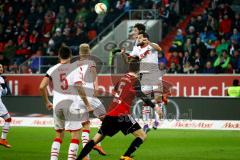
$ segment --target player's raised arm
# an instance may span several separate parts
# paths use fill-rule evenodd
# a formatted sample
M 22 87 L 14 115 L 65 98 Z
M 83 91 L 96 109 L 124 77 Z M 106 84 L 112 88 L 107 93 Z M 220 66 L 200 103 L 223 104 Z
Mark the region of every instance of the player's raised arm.
M 42 80 L 39 87 L 40 91 L 41 94 L 44 100 L 46 106 L 48 110 L 52 109 L 53 106 L 48 97 L 47 87 L 49 84 L 50 80 L 50 76 L 48 75 L 46 75 Z
M 159 52 L 162 51 L 162 48 L 157 44 L 149 41 L 149 45 Z
M 121 52 L 121 55 L 123 59 L 126 64 L 128 63 L 128 54 L 126 53 L 126 49 L 124 48 L 122 48 L 120 54 Z

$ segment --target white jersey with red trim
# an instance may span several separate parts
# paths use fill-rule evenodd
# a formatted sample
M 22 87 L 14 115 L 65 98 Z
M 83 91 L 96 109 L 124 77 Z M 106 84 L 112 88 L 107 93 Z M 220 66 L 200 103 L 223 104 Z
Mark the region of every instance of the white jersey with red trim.
M 6 87 L 4 90 L 1 85 L 0 86 L 0 117 L 3 117 L 7 115 L 8 113 L 8 111 L 2 101 L 1 97 L 3 92 L 7 92 L 7 91 Z M 0 76 L 0 85 L 1 84 L 5 84 L 5 82 L 4 78 Z
M 59 63 L 50 68 L 49 69 L 46 74 L 48 74 L 45 76 L 47 76 L 51 79 L 52 83 L 52 87 L 53 91 L 52 90 L 53 96 L 53 107 L 54 107 L 60 102 L 64 100 L 74 99 L 74 96 L 72 96 L 77 94 L 76 88 L 75 90 L 74 85 L 69 85 L 73 83 L 70 81 L 73 81 L 70 76 L 69 76 L 73 69 L 73 68 L 72 64 L 63 64 Z
M 0 78 L 0 99 L 3 93 L 7 93 L 7 88 L 2 88 L 1 84 L 5 84 L 5 81 L 3 77 L 1 75 Z
M 94 61 L 85 59 L 87 60 L 83 60 L 77 61 L 75 62 L 78 67 L 76 68 L 74 72 L 75 72 L 74 77 L 75 80 L 73 81 L 81 81 L 84 88 L 85 92 L 88 97 L 92 97 L 94 94 L 94 84 L 95 78 L 91 72 L 92 72 L 91 69 L 92 67 L 96 67 L 96 65 Z
M 96 67 L 96 65 L 94 61 L 85 59 L 87 60 L 83 60 L 77 61 L 76 60 L 75 65 L 77 65 L 76 69 L 70 74 L 74 76 L 74 82 L 73 80 L 74 83 L 81 82 L 82 85 L 87 96 L 87 99 L 94 109 L 93 114 L 97 117 L 98 117 L 106 112 L 104 107 L 100 100 L 96 97 L 94 95 L 94 82 L 96 77 L 93 77 L 92 71 L 92 67 Z M 75 98 L 74 104 L 77 106 L 79 106 L 81 110 L 86 110 L 86 109 L 85 105 L 83 101 L 79 95 L 76 95 Z M 86 112 L 86 114 L 84 114 L 81 121 L 85 121 L 89 120 L 89 116 L 87 110 Z
M 152 46 L 148 45 L 146 47 L 136 46 L 134 46 L 133 50 L 130 54 L 130 56 L 137 56 L 141 59 L 140 66 L 140 73 L 144 73 L 155 72 L 156 70 L 160 70 L 158 68 L 158 51 L 153 48 Z

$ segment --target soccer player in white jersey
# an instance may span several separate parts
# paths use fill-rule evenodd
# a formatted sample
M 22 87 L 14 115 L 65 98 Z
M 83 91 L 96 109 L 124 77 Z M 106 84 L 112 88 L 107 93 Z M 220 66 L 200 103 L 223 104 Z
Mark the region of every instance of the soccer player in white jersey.
M 73 70 L 72 64 L 70 64 L 71 54 L 71 50 L 66 46 L 62 46 L 59 50 L 59 55 L 60 63 L 59 63 L 52 67 L 48 70 L 46 75 L 43 79 L 40 85 L 40 90 L 44 100 L 46 106 L 49 110 L 53 108 L 54 127 L 56 131 L 56 136 L 52 144 L 50 160 L 58 160 L 58 157 L 63 137 L 64 137 L 64 130 L 70 131 L 71 135 L 71 140 L 68 152 L 68 160 L 72 160 L 76 159 L 77 151 L 78 153 L 79 143 L 80 131 L 83 125 L 80 123 L 81 117 L 80 108 L 74 103 L 77 93 L 81 97 L 86 106 L 88 110 L 92 110 L 90 105 L 86 97 L 86 95 L 81 85 L 81 82 L 70 78 L 67 78 Z M 48 84 L 52 84 L 53 88 L 53 103 L 51 103 L 48 97 L 47 88 Z M 75 85 L 68 85 L 73 84 Z
M 163 74 L 160 72 L 158 64 L 158 52 L 162 50 L 158 45 L 149 41 L 149 37 L 147 33 L 143 32 L 139 32 L 138 34 L 137 41 L 137 45 L 133 47 L 133 51 L 128 55 L 131 57 L 137 56 L 141 59 L 140 64 L 140 71 L 141 77 L 142 91 L 147 94 L 152 92 L 158 88 L 157 85 L 158 85 Z M 148 106 L 144 106 L 143 109 L 143 116 L 144 126 L 143 128 L 146 133 L 150 130 L 149 126 L 150 114 L 150 107 Z M 159 118 L 158 114 L 155 113 L 155 120 L 153 126 L 154 130 L 158 127 L 159 123 Z M 156 101 L 159 101 L 159 97 L 161 97 L 157 94 L 153 94 Z
M 98 85 L 97 76 L 96 65 L 94 61 L 90 59 L 90 47 L 88 44 L 84 43 L 80 45 L 79 50 L 79 54 L 80 58 L 79 61 L 74 62 L 80 67 L 76 68 L 82 70 L 77 72 L 82 73 L 84 73 L 81 75 L 75 74 L 76 77 L 82 77 L 83 81 L 83 87 L 85 91 L 88 100 L 93 108 L 93 113 L 96 117 L 101 119 L 101 116 L 105 116 L 106 112 L 105 108 L 101 102 L 97 97 L 98 93 Z M 82 141 L 83 147 L 87 144 L 89 140 L 90 128 L 89 113 L 85 112 L 83 115 L 81 120 L 83 125 L 82 136 Z M 106 153 L 100 145 L 100 144 L 96 145 L 95 145 L 93 149 L 97 151 L 102 155 L 106 155 Z M 81 101 L 79 101 L 81 107 L 85 109 L 84 105 L 86 105 Z M 89 154 L 85 159 L 85 160 L 90 159 Z
M 8 112 L 8 111 L 3 103 L 1 98 L 2 96 L 7 94 L 7 86 L 4 79 L 1 75 L 4 71 L 2 64 L 0 64 L 0 117 L 4 119 L 5 122 L 4 123 L 2 130 L 2 134 L 0 140 L 0 145 L 4 146 L 5 147 L 10 148 L 11 146 L 7 141 L 7 136 L 10 126 L 11 121 L 11 117 L 9 113 Z

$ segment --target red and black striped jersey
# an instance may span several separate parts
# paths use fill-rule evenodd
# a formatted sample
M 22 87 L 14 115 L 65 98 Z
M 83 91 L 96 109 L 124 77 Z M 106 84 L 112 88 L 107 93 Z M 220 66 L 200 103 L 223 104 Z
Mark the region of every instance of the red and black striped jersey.
M 153 108 L 156 106 L 151 102 L 151 100 L 147 98 L 147 97 L 141 90 L 141 86 L 140 82 L 136 76 L 132 74 L 128 73 L 129 74 L 125 74 L 120 80 L 115 87 L 115 96 L 112 102 L 109 107 L 109 111 L 108 111 L 107 115 L 112 116 L 120 116 L 127 115 L 131 113 L 131 106 L 136 96 L 141 98 L 145 103 Z

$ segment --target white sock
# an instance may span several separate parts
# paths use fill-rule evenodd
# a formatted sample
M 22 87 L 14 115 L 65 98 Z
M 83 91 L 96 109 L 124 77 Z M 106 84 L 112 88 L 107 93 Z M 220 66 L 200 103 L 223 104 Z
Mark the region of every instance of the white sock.
M 79 146 L 79 140 L 77 139 L 72 139 L 69 147 L 68 154 L 68 160 L 76 160 Z
M 89 136 L 90 130 L 83 130 L 82 133 L 82 144 L 84 148 L 85 146 L 89 141 Z M 86 156 L 89 158 L 89 155 Z
M 10 122 L 6 122 L 6 120 L 3 126 L 2 131 L 1 139 L 5 139 L 3 140 L 7 139 L 7 135 L 10 127 Z
M 144 125 L 145 125 L 149 123 L 150 115 L 150 107 L 148 106 L 143 106 L 143 110 L 142 110 Z
M 159 116 L 154 110 L 155 117 L 155 121 L 159 122 L 160 120 Z
M 57 138 L 55 138 L 53 144 L 52 145 L 51 152 L 51 156 L 50 160 L 58 160 L 58 157 L 61 145 L 62 141 L 61 139 Z

